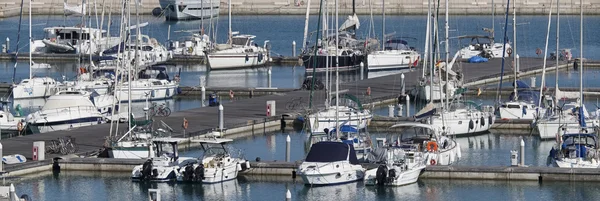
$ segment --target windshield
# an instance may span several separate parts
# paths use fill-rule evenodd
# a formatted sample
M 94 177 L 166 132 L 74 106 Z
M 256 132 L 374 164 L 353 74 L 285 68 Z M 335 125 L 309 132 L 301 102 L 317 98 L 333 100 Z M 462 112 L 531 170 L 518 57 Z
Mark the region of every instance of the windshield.
M 225 148 L 222 144 L 202 144 L 203 148 L 205 151 L 204 156 L 210 156 L 221 155 L 225 155 L 227 154 L 227 150 Z

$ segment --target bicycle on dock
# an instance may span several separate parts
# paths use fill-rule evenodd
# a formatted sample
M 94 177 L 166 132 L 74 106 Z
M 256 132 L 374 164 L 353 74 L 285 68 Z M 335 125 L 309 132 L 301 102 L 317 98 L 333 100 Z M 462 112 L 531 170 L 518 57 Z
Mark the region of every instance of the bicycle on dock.
M 149 112 L 150 116 L 161 116 L 166 117 L 170 116 L 171 112 L 170 108 L 164 103 L 157 105 L 157 103 L 152 103 L 152 105 L 149 109 Z

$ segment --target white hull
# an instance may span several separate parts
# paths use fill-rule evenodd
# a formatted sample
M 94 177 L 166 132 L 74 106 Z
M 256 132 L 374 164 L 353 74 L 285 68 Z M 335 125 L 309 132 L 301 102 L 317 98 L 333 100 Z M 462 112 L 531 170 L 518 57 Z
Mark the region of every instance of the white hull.
M 554 160 L 554 163 L 560 168 L 600 168 L 600 164 L 594 159 L 590 160 L 592 161 L 587 160 L 583 160 L 580 158 L 571 159 L 567 158 L 565 158 L 558 160 Z
M 218 53 L 210 53 L 207 55 L 208 59 L 208 65 L 211 70 L 229 69 L 238 68 L 247 68 L 260 66 L 265 65 L 268 59 L 267 54 L 262 52 L 246 53 L 222 53 L 216 52 Z M 262 54 L 261 58 L 259 60 L 259 54 Z
M 474 56 L 480 55 L 482 53 L 482 50 L 476 50 L 473 45 L 469 45 L 459 51 L 461 58 L 468 59 Z M 502 44 L 500 43 L 494 43 L 492 47 L 484 48 L 484 50 L 483 51 L 488 52 L 491 54 L 492 58 L 502 58 L 504 49 Z M 508 43 L 506 49 L 506 50 L 512 47 Z M 508 53 L 503 54 L 507 57 L 508 57 Z
M 420 55 L 414 51 L 398 50 L 388 50 L 384 51 L 377 51 L 372 53 L 367 56 L 368 70 L 370 71 L 379 70 L 400 69 L 404 69 L 409 68 L 419 59 Z
M 338 118 L 341 125 L 345 125 L 356 126 L 358 130 L 365 128 L 368 124 L 368 123 L 372 118 L 372 116 L 368 110 L 365 110 L 362 112 L 357 111 L 344 106 L 340 106 Z M 310 115 L 309 120 L 310 120 L 311 130 L 314 133 L 324 133 L 325 128 L 330 130 L 330 131 L 337 127 L 336 120 L 336 114 L 335 107 L 330 107 L 329 110 L 322 111 L 316 114 Z
M 426 165 L 450 165 L 455 163 L 461 158 L 462 154 L 460 148 L 460 144 L 458 143 L 454 140 L 448 138 L 442 137 L 446 140 L 448 140 L 448 144 L 447 148 L 443 148 L 441 144 L 439 144 L 440 148 L 439 151 L 430 152 L 426 152 L 424 156 L 426 160 L 425 161 Z
M 536 112 L 537 112 L 535 108 L 529 108 L 525 109 L 525 113 L 524 113 L 522 108 L 509 108 L 501 107 L 500 109 L 499 107 L 500 118 L 504 120 L 533 120 L 537 117 Z M 540 108 L 540 114 L 543 116 L 545 109 Z
M 445 128 L 447 135 L 460 135 L 475 134 L 479 133 L 486 132 L 492 127 L 496 118 L 494 114 L 490 113 L 477 111 L 471 112 L 464 110 L 460 110 L 449 112 L 443 112 L 444 119 L 439 115 L 433 116 L 431 124 L 441 129 Z
M 12 94 L 14 99 L 42 98 L 48 97 L 55 94 L 57 92 L 57 88 L 58 84 L 52 79 L 43 77 L 41 78 L 36 78 L 23 80 L 22 82 L 14 86 L 12 90 Z M 29 83 L 22 83 L 26 81 Z
M 164 82 L 163 85 L 159 85 L 149 84 L 157 81 L 147 80 L 139 80 L 139 82 L 133 81 L 133 85 L 131 88 L 131 101 L 159 100 L 172 98 L 177 92 L 178 84 L 173 82 Z M 115 91 L 116 98 L 122 102 L 127 102 L 129 99 L 129 89 L 127 83 L 120 86 Z
M 212 17 L 218 17 L 220 10 L 219 6 L 221 1 L 212 1 L 212 6 L 210 0 L 190 1 L 163 0 L 159 0 L 160 6 L 164 9 L 166 20 L 179 20 L 202 19 L 208 19 Z
M 360 165 L 351 165 L 346 161 L 341 162 L 324 163 L 304 162 L 301 164 L 299 174 L 303 180 L 305 184 L 310 185 L 332 185 L 339 184 L 348 183 L 364 179 L 364 171 Z
M 397 174 L 395 178 L 391 179 L 391 182 L 383 184 L 389 186 L 401 186 L 411 184 L 417 182 L 421 172 L 425 167 L 425 165 L 421 165 L 420 167 L 408 170 L 402 171 L 398 171 L 399 168 L 395 168 L 397 169 L 396 174 Z M 375 169 L 367 170 L 365 174 L 365 185 L 377 185 L 377 180 L 376 175 L 378 169 L 376 167 Z
M 433 94 L 430 93 L 432 92 L 430 88 L 431 86 L 428 84 L 425 85 L 420 87 L 419 86 L 419 90 L 417 96 L 420 100 L 428 101 L 432 100 L 435 102 L 439 102 L 443 97 L 444 101 L 446 99 L 446 95 L 445 90 L 439 91 L 441 90 L 439 86 L 439 84 L 434 84 L 433 89 Z M 447 97 L 451 100 L 454 98 L 453 95 L 455 92 L 455 87 L 450 87 L 449 91 L 450 93 L 450 97 Z

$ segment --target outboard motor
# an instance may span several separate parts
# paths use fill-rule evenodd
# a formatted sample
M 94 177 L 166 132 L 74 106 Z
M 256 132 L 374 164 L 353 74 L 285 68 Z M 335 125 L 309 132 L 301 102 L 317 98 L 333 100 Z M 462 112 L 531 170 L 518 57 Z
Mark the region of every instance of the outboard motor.
M 204 180 L 204 166 L 203 164 L 199 164 L 196 168 L 194 172 L 194 180 L 196 181 L 200 181 Z M 187 170 L 186 171 L 187 173 Z
M 396 170 L 394 169 L 390 169 L 389 172 L 388 176 L 388 180 L 391 180 L 395 178 L 396 176 Z
M 147 161 L 143 163 L 141 174 L 141 179 L 143 180 L 150 179 L 151 177 L 153 167 L 152 166 L 152 159 L 148 159 Z
M 189 165 L 185 166 L 185 171 L 183 176 L 183 180 L 186 181 L 192 181 L 194 178 L 194 169 L 192 164 L 187 164 Z
M 386 183 L 387 179 L 387 173 L 388 171 L 386 166 L 384 165 L 380 165 L 377 170 L 376 173 L 376 177 L 377 185 L 382 186 Z

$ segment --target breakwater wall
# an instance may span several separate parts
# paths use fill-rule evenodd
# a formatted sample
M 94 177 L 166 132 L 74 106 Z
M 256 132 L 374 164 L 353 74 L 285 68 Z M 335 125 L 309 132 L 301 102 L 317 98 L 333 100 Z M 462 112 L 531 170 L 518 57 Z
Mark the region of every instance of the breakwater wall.
M 300 15 L 305 14 L 307 5 L 309 4 L 308 0 L 232 0 L 232 13 L 235 15 Z M 496 15 L 503 15 L 506 9 L 505 1 L 481 0 L 452 0 L 449 9 L 449 13 L 455 15 L 491 15 L 493 7 Z M 385 3 L 385 11 L 387 15 L 423 15 L 427 13 L 428 7 L 428 2 L 421 0 L 387 0 Z M 381 1 L 372 1 L 369 6 L 369 0 L 339 0 L 339 12 L 344 15 L 352 13 L 352 2 L 354 1 L 356 13 L 361 14 L 369 14 L 372 9 L 373 14 L 381 14 L 383 5 Z M 547 15 L 550 8 L 550 1 L 546 0 L 526 0 L 516 2 L 516 11 L 521 15 Z M 36 0 L 32 5 L 32 14 L 39 15 L 60 15 L 64 14 L 62 0 Z M 103 7 L 106 12 L 110 12 L 116 14 L 120 13 L 120 6 L 121 0 L 94 0 L 90 1 L 90 10 L 96 10 L 100 13 Z M 0 18 L 15 16 L 19 15 L 21 0 L 3 0 L 0 3 Z M 560 3 L 561 14 L 579 14 L 580 4 L 580 0 L 567 0 Z M 600 2 L 595 0 L 583 0 L 584 13 L 587 15 L 596 15 L 600 14 Z M 141 14 L 151 14 L 153 8 L 160 7 L 157 0 L 142 0 L 140 8 Z M 220 15 L 226 15 L 228 8 L 227 0 L 220 0 Z M 311 0 L 311 13 L 317 14 L 319 9 L 320 0 Z M 66 0 L 70 4 L 76 4 L 82 2 L 79 0 Z M 28 3 L 24 3 L 24 14 L 28 13 Z M 327 2 L 333 8 L 334 1 Z M 445 9 L 443 2 L 439 9 Z M 557 5 L 553 5 L 554 10 Z

